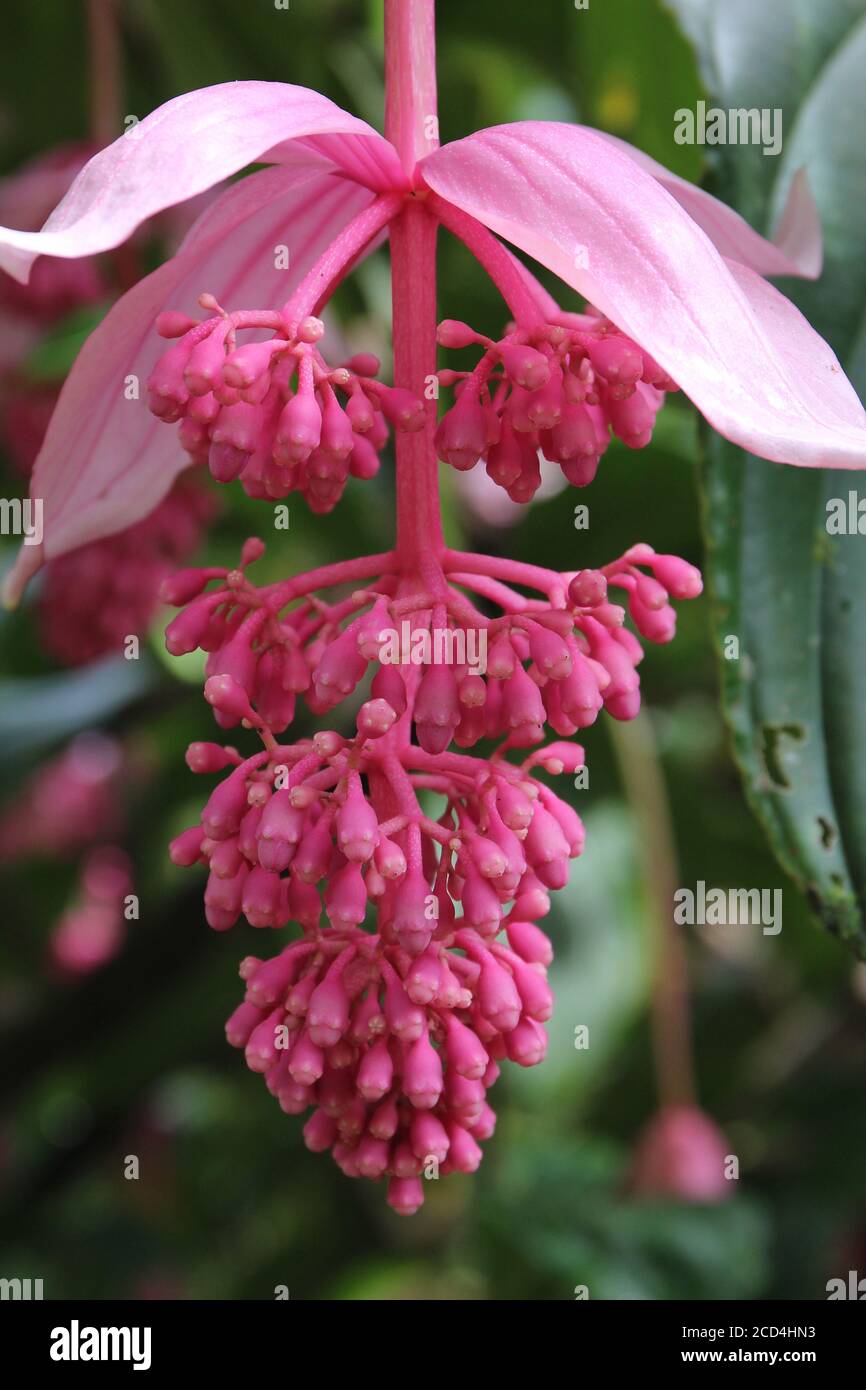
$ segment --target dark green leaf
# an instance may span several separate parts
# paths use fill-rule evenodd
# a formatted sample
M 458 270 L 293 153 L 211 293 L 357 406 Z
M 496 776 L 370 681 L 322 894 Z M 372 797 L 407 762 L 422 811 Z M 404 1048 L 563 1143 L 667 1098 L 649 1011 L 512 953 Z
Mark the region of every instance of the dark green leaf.
M 866 694 L 866 614 L 861 599 L 866 581 L 866 545 L 861 534 L 830 536 L 826 527 L 828 501 L 856 491 L 857 475 L 781 467 L 751 457 L 706 432 L 705 509 L 710 581 L 722 667 L 724 700 L 748 794 L 779 856 L 828 928 L 866 957 Z M 707 0 L 669 0 L 697 50 L 710 101 L 719 107 L 781 107 L 784 117 L 784 146 L 777 158 L 756 147 L 719 147 L 714 153 L 715 188 L 763 231 L 772 226 L 794 172 L 805 166 L 821 211 L 825 235 L 825 271 L 817 284 L 786 283 L 784 289 L 831 344 L 862 395 L 866 386 L 863 313 L 866 302 L 866 147 L 861 136 L 866 122 L 866 3 L 862 0 L 761 0 L 731 0 L 723 8 Z M 739 638 L 739 659 L 725 659 L 725 638 Z

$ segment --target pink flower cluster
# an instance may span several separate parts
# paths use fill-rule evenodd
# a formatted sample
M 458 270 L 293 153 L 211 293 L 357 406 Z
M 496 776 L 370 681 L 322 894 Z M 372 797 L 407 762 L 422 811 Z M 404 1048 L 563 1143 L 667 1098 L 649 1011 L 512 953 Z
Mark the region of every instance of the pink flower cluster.
M 305 936 L 271 960 L 245 959 L 246 1000 L 229 1020 L 226 1032 L 289 1114 L 315 1107 L 303 1133 L 311 1150 L 329 1150 L 347 1176 L 389 1177 L 388 1201 L 401 1213 L 414 1212 L 423 1202 L 421 1174 L 474 1171 L 496 1120 L 485 1098 L 505 1058 L 527 1067 L 543 1060 L 553 997 L 545 979 L 551 944 L 533 921 L 550 910 L 547 886 L 562 886 L 568 858 L 581 852 L 584 834 L 577 814 L 531 774 L 539 754 L 519 766 L 409 748 L 400 760 L 382 739 L 323 732 L 310 741 L 265 750 L 245 761 L 215 744 L 192 744 L 187 761 L 195 771 L 212 772 L 232 761 L 238 763 L 207 801 L 200 823 L 174 840 L 171 857 L 179 864 L 207 861 L 206 916 L 216 930 L 231 928 L 241 912 L 255 928 L 301 924 Z M 425 787 L 447 795 L 447 808 L 436 822 L 424 816 L 416 794 Z M 574 745 L 553 745 L 540 765 L 574 768 L 582 754 Z M 496 939 L 504 926 L 508 945 Z
M 66 665 L 83 665 L 109 653 L 120 653 L 125 637 L 145 634 L 159 604 L 160 585 L 173 568 L 198 548 L 206 524 L 214 514 L 213 501 L 197 483 L 181 480 L 151 514 L 125 531 L 101 539 L 57 557 L 46 566 L 39 608 L 42 640 L 49 652 Z
M 542 483 L 538 453 L 559 464 L 568 482 L 581 487 L 592 482 L 612 432 L 631 449 L 648 445 L 665 392 L 678 389 L 652 357 L 591 307 L 586 314 L 558 312 L 555 321 L 510 330 L 497 343 L 457 320 L 444 320 L 438 327 L 438 342 L 445 348 L 462 349 L 478 343 L 485 351 L 472 372 L 439 371 L 440 384 L 455 387 L 456 402 L 439 421 L 435 439 L 438 457 L 460 471 L 469 471 L 483 458 L 489 477 L 518 504 L 530 501 Z
M 639 545 L 604 570 L 566 574 L 447 551 L 434 593 L 400 573 L 396 554 L 365 557 L 257 590 L 244 571 L 264 550 L 255 538 L 245 544 L 239 569 L 182 570 L 163 586 L 166 599 L 186 606 L 167 631 L 169 650 L 208 652 L 205 694 L 220 727 L 256 727 L 264 747 L 250 758 L 215 743 L 192 743 L 186 761 L 196 773 L 228 772 L 206 802 L 200 821 L 172 842 L 174 863 L 207 865 L 206 917 L 214 930 L 229 930 L 242 915 L 256 929 L 301 926 L 304 936 L 272 960 L 243 962 L 247 999 L 229 1020 L 228 1033 L 289 1114 L 314 1108 L 304 1132 L 310 1149 L 329 1150 L 348 1176 L 389 1177 L 389 1200 L 398 1212 L 414 1212 L 423 1200 L 422 1175 L 474 1169 L 495 1120 L 485 1097 L 504 1059 L 528 1066 L 543 1060 L 552 996 L 546 978 L 551 946 L 538 924 L 585 842 L 580 817 L 538 774 L 576 773 L 584 751 L 571 741 L 542 745 L 545 722 L 567 737 L 594 720 L 603 704 L 619 719 L 637 712 L 639 643 L 623 626 L 625 611 L 608 600 L 608 583 L 624 589 L 638 629 L 656 641 L 673 636 L 671 597 L 693 597 L 701 588 L 696 569 Z M 291 723 L 298 694 L 319 715 L 355 692 L 374 668 L 350 739 L 331 729 L 283 746 L 273 736 Z M 419 638 L 465 634 L 473 623 L 490 636 L 485 673 L 452 662 L 413 661 L 411 649 Z M 389 638 L 405 623 L 410 648 L 393 665 L 384 660 Z M 373 582 L 329 603 L 313 592 L 364 578 Z M 448 748 L 498 738 L 497 751 L 484 760 Z M 505 611 L 490 619 L 474 605 L 473 592 Z M 528 599 L 506 582 L 506 576 L 545 595 Z M 525 750 L 519 764 L 504 756 L 511 749 Z
M 366 933 L 296 943 L 268 962 L 248 957 L 240 967 L 248 995 L 226 1024 L 229 1043 L 244 1048 L 249 1068 L 260 1073 L 286 1113 L 295 1115 L 315 1106 L 304 1128 L 305 1141 L 313 1152 L 328 1150 L 345 1175 L 375 1179 L 388 1175 L 388 1202 L 401 1214 L 413 1213 L 423 1202 L 422 1176 L 475 1171 L 481 1160 L 480 1142 L 492 1135 L 496 1118 L 485 1098 L 504 1057 L 528 1067 L 543 1060 L 547 1041 L 541 1023 L 551 1016 L 552 996 L 544 975 L 551 954 L 546 937 L 528 922 L 509 922 L 507 947 L 466 928 L 455 935 L 456 950 L 436 941 L 415 958 L 395 944 L 384 945 Z
M 624 625 L 625 609 L 609 600 L 609 585 L 625 591 L 630 616 L 645 639 L 668 643 L 675 633 L 675 613 L 669 599 L 690 599 L 702 591 L 699 571 L 673 555 L 659 555 L 643 543 L 602 569 L 556 576 L 545 599 L 525 599 L 485 570 L 497 563 L 455 553 L 449 576 L 458 584 L 506 607 L 502 616 L 489 618 L 452 582 L 439 594 L 400 594 L 397 573 L 385 571 L 375 582 L 330 605 L 308 595 L 284 615 L 297 587 L 292 580 L 259 590 L 246 578 L 245 567 L 262 553 L 262 542 L 252 538 L 245 546 L 238 569 L 213 568 L 181 571 L 164 584 L 166 601 L 187 607 L 167 628 L 167 647 L 175 656 L 200 648 L 208 653 L 206 676 L 222 678 L 221 691 L 236 691 L 233 699 L 212 700 L 220 727 L 230 728 L 243 719 L 281 733 L 293 720 L 298 694 L 315 715 L 326 713 L 357 690 L 372 663 L 381 663 L 357 717 L 358 735 L 381 736 L 407 711 L 408 694 L 399 662 L 417 660 L 426 667 L 415 687 L 410 712 L 419 745 L 430 754 L 442 753 L 452 741 L 467 749 L 483 738 L 506 738 L 505 747 L 526 748 L 543 740 L 545 723 L 564 738 L 593 723 L 603 705 L 617 718 L 632 718 L 639 705 L 640 643 Z M 426 637 L 432 653 L 438 641 L 442 659 L 433 662 L 424 654 Z
M 179 442 L 195 462 L 206 463 L 213 477 L 222 484 L 238 479 L 250 497 L 276 500 L 298 490 L 315 513 L 328 513 L 339 501 L 349 476 L 368 480 L 378 472 L 381 452 L 389 436 L 388 423 L 411 432 L 424 426 L 423 406 L 410 392 L 386 386 L 375 380 L 380 364 L 373 354 L 359 354 L 342 367 L 329 367 L 317 346 L 325 331 L 323 321 L 309 314 L 294 324 L 284 312 L 247 310 L 226 314 L 208 294 L 199 301 L 216 312 L 199 323 L 171 310 L 161 315 L 156 326 L 163 336 L 180 340 L 159 359 L 147 383 L 150 411 L 167 423 L 179 422 Z M 239 332 L 264 329 L 272 335 L 265 340 L 238 342 Z

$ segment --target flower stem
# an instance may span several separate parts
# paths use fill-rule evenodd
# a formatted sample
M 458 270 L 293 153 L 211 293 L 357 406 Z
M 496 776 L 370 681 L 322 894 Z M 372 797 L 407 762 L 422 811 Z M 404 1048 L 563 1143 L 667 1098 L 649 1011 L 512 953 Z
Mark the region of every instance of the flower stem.
M 407 174 L 412 175 L 418 161 L 438 146 L 436 65 L 435 60 L 435 0 L 385 0 L 384 28 L 385 42 L 385 135 L 397 150 Z
M 443 547 L 438 484 L 438 469 L 433 443 L 436 403 L 425 398 L 425 382 L 436 373 L 436 316 L 435 261 L 436 224 L 422 205 L 409 200 L 403 212 L 391 223 L 392 305 L 395 383 L 425 402 L 425 422 L 421 431 L 396 433 L 397 531 L 397 552 L 403 568 L 414 568 L 426 578 L 426 566 L 420 564 L 426 553 L 438 556 Z
M 340 233 L 306 275 L 282 309 L 278 318 L 296 326 L 296 322 L 310 314 L 329 296 L 350 265 L 362 250 L 399 210 L 402 200 L 400 194 L 387 194 L 379 197 L 352 220 Z
M 443 545 L 438 487 L 438 468 L 433 445 L 436 404 L 426 398 L 425 387 L 436 371 L 436 223 L 420 200 L 411 195 L 390 226 L 394 368 L 394 383 L 425 402 L 425 427 L 413 433 L 398 432 L 396 441 L 397 511 L 397 553 L 403 570 L 426 575 L 438 568 L 437 557 Z M 434 0 L 385 0 L 386 135 L 397 150 L 410 177 L 418 160 L 437 145 L 434 16 Z M 433 589 L 441 585 L 441 572 L 429 580 Z
M 428 200 L 428 206 L 439 222 L 464 243 L 498 288 L 518 324 L 532 326 L 545 316 L 543 308 L 536 300 L 521 272 L 520 263 L 482 224 L 431 191 Z
M 93 141 L 100 147 L 110 144 L 122 133 L 120 104 L 121 98 L 121 57 L 115 0 L 89 0 L 88 13 L 89 77 L 90 105 L 90 134 Z

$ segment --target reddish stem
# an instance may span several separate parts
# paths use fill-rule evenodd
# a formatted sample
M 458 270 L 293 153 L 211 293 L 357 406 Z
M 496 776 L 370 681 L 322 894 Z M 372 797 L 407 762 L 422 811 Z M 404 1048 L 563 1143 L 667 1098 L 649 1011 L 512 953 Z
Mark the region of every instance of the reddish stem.
M 352 220 L 338 235 L 300 283 L 278 316 L 286 323 L 295 323 L 313 312 L 317 305 L 326 299 L 335 285 L 364 248 L 400 209 L 404 198 L 399 194 L 387 194 L 379 197 Z
M 421 431 L 397 434 L 397 551 L 403 572 L 421 574 L 435 592 L 443 583 L 435 560 L 443 545 L 438 490 L 438 470 L 433 443 L 436 409 L 435 400 L 428 399 L 424 389 L 436 371 L 436 292 L 435 271 L 436 223 L 418 199 L 411 195 L 390 227 L 394 364 L 394 383 L 425 402 L 425 424 Z M 435 148 L 437 112 L 433 0 L 385 0 L 386 135 L 400 155 L 407 174 L 412 176 L 418 159 Z
M 485 226 L 428 189 L 427 205 L 437 220 L 464 243 L 498 288 L 518 324 L 529 326 L 536 324 L 542 316 L 539 306 L 523 278 L 517 261 Z
M 384 25 L 385 51 L 385 135 L 397 150 L 405 171 L 411 177 L 419 160 L 438 146 L 438 112 L 435 54 L 435 0 L 385 0 Z
M 273 611 L 278 611 L 293 599 L 304 596 L 316 590 L 375 576 L 387 570 L 394 561 L 394 552 L 385 552 L 333 563 L 277 583 L 263 591 L 269 608 Z

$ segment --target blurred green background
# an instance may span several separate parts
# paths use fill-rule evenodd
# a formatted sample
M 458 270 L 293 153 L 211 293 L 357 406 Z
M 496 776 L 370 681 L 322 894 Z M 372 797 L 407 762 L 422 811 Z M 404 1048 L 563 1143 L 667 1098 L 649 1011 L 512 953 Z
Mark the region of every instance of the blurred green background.
M 279 1284 L 297 1298 L 571 1299 L 580 1284 L 596 1299 L 823 1298 L 826 1280 L 856 1267 L 866 1245 L 866 1013 L 866 973 L 815 927 L 746 808 L 722 724 L 706 600 L 682 606 L 676 643 L 646 655 L 643 732 L 613 730 L 607 718 L 585 734 L 591 786 L 572 795 L 587 824 L 587 849 L 552 910 L 557 1006 L 547 1063 L 524 1074 L 508 1068 L 493 1094 L 500 1124 L 478 1175 L 433 1183 L 424 1209 L 410 1221 L 392 1215 L 377 1184 L 346 1181 L 329 1160 L 306 1152 L 299 1131 L 223 1040 L 222 1022 L 240 998 L 237 961 L 267 948 L 247 925 L 218 937 L 202 921 L 200 872 L 175 870 L 166 860 L 165 841 L 197 817 L 204 789 L 182 762 L 188 740 L 212 736 L 195 663 L 165 657 L 160 612 L 139 663 L 116 657 L 70 673 L 41 650 L 31 601 L 0 625 L 0 796 L 14 818 L 28 778 L 80 730 L 98 728 L 116 737 L 125 752 L 119 790 L 125 813 L 112 838 L 130 853 L 140 909 L 115 957 L 87 975 L 61 977 L 49 961 L 50 934 L 77 891 L 77 859 L 25 854 L 2 866 L 3 928 L 0 938 L 0 1275 L 44 1278 L 46 1297 L 270 1298 Z M 441 139 L 529 116 L 580 121 L 616 132 L 688 178 L 701 177 L 700 151 L 673 144 L 673 110 L 702 96 L 693 55 L 658 0 L 594 0 L 585 12 L 568 3 L 438 0 Z M 293 0 L 285 12 L 268 0 L 123 0 L 123 112 L 141 116 L 179 91 L 239 77 L 309 84 L 378 126 L 383 108 L 380 5 L 336 0 Z M 626 1181 L 637 1136 L 659 1103 L 650 1042 L 654 979 L 666 977 L 653 906 L 666 865 L 641 851 L 647 827 L 670 813 L 678 883 L 784 888 L 784 930 L 774 938 L 748 927 L 689 929 L 687 947 L 699 1098 L 740 1160 L 740 1177 L 721 1203 L 635 1200 Z M 612 446 L 590 491 L 538 500 L 515 525 L 494 527 L 458 493 L 451 472 L 442 481 L 449 534 L 463 544 L 567 569 L 604 563 L 639 539 L 701 563 L 695 416 L 684 401 L 670 402 L 651 446 L 639 454 Z M 0 99 L 0 159 L 4 175 L 63 141 L 88 137 L 87 48 L 83 6 L 16 6 L 4 17 L 7 45 Z M 389 544 L 393 480 L 389 466 L 374 483 L 353 484 L 333 515 L 317 518 L 293 501 L 289 533 L 271 541 L 258 581 Z M 495 291 L 461 248 L 441 237 L 440 311 L 496 334 L 505 317 Z M 387 340 L 387 254 L 380 251 L 340 292 L 336 308 L 353 346 Z M 220 514 L 200 555 L 206 563 L 232 562 L 243 539 L 264 526 L 258 506 L 234 488 L 217 490 Z M 67 366 L 77 328 L 55 324 L 26 369 L 43 381 Z M 662 802 L 628 797 L 619 768 L 638 759 L 662 774 Z M 589 503 L 589 531 L 573 529 L 574 501 Z M 140 1179 L 124 1178 L 125 1156 L 140 1157 Z M 10 465 L 2 483 L 7 497 L 23 486 Z M 590 1048 L 575 1050 L 575 1027 L 590 1027 Z

